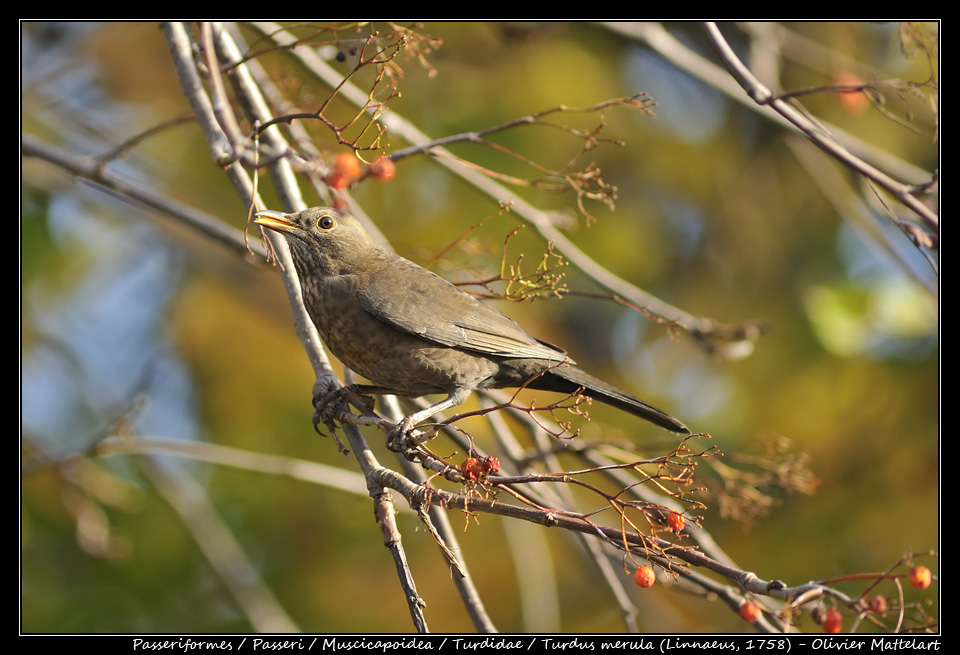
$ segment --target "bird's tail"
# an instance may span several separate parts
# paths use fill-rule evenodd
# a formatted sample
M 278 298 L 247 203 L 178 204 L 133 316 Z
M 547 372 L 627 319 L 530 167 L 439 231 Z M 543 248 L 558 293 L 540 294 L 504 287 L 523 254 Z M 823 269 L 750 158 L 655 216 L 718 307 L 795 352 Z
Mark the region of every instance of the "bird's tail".
M 683 423 L 657 408 L 573 366 L 554 367 L 527 385 L 531 388 L 564 393 L 573 393 L 582 388 L 582 394 L 632 414 L 672 432 L 687 435 L 691 432 Z

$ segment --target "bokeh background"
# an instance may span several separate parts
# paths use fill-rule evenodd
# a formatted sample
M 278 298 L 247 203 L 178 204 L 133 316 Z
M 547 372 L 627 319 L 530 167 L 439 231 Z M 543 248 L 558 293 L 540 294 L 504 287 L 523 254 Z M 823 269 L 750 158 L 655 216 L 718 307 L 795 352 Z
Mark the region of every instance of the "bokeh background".
M 566 235 L 612 272 L 691 314 L 735 325 L 761 320 L 770 327 L 741 358 L 712 357 L 692 339 L 611 301 L 573 294 L 561 299 L 498 305 L 539 337 L 564 346 L 582 367 L 636 393 L 706 433 L 727 456 L 764 453 L 765 439 L 789 438 L 792 452 L 805 452 L 819 482 L 815 495 L 775 493 L 776 505 L 748 523 L 724 517 L 716 503 L 704 512 L 703 525 L 741 567 L 790 583 L 886 570 L 907 553 L 937 550 L 939 543 L 939 372 L 937 251 L 917 249 L 884 215 L 885 198 L 805 141 L 764 119 L 744 103 L 681 71 L 635 29 L 586 23 L 464 23 L 425 23 L 418 31 L 441 40 L 425 65 L 400 56 L 400 95 L 386 105 L 434 138 L 494 125 L 562 104 L 579 108 L 645 91 L 658 103 L 652 116 L 617 108 L 606 113 L 604 134 L 624 145 L 603 144 L 585 155 L 618 190 L 615 210 L 587 202 L 596 222 L 588 226 L 572 195 L 516 187 L 517 197 L 561 214 Z M 45 161 L 22 158 L 20 242 L 21 282 L 21 631 L 26 632 L 247 632 L 255 628 L 196 543 L 203 530 L 175 509 L 178 496 L 200 496 L 245 555 L 271 599 L 299 629 L 315 632 L 405 632 L 412 627 L 390 560 L 364 494 L 186 459 L 94 454 L 96 443 L 110 434 L 201 442 L 348 468 L 354 464 L 310 428 L 312 375 L 276 272 L 168 218 L 115 197 Z M 815 117 L 880 151 L 896 178 L 922 184 L 938 166 L 936 24 L 819 23 L 720 25 L 727 38 L 772 88 L 805 89 L 851 80 L 904 80 L 928 85 L 883 85 L 883 110 L 856 96 L 824 91 L 801 97 Z M 153 126 L 190 113 L 156 23 L 21 23 L 22 132 L 75 155 L 99 155 Z M 623 631 L 615 605 L 572 539 L 485 515 L 475 522 L 459 515 L 463 550 L 494 622 L 502 631 Z M 497 272 L 506 235 L 522 221 L 421 155 L 400 161 L 393 182 L 357 184 L 352 196 L 404 256 L 449 276 L 467 279 Z M 111 170 L 242 230 L 247 214 L 194 123 L 185 121 L 143 140 L 108 165 Z M 646 632 L 740 631 L 746 626 L 726 606 L 661 586 L 646 591 L 628 586 Z M 439 632 L 473 630 L 432 540 L 407 513 L 400 525 L 430 626 Z M 496 135 L 497 143 L 551 168 L 560 168 L 579 151 L 580 141 L 559 130 L 528 126 Z M 516 542 L 534 544 L 556 578 L 542 615 L 521 607 Z M 262 59 L 266 68 L 304 108 L 314 107 L 330 90 L 276 53 Z M 655 25 L 693 53 L 717 62 L 701 24 Z M 455 154 L 509 174 L 532 176 L 531 170 L 479 146 L 456 146 Z M 616 413 L 592 408 L 598 427 L 657 440 L 663 435 Z M 528 227 L 510 241 L 510 254 L 536 263 L 547 245 Z M 315 49 L 347 73 L 355 53 L 318 41 Z M 332 158 L 344 150 L 322 127 L 310 125 L 316 147 Z M 565 277 L 569 289 L 593 294 L 599 287 L 571 265 Z M 937 582 L 928 592 L 905 591 L 936 617 Z M 561 114 L 551 120 L 586 128 L 596 125 L 597 115 Z M 387 134 L 385 152 L 409 145 Z M 259 34 L 240 25 L 237 32 L 252 41 Z M 840 585 L 854 595 L 865 586 Z

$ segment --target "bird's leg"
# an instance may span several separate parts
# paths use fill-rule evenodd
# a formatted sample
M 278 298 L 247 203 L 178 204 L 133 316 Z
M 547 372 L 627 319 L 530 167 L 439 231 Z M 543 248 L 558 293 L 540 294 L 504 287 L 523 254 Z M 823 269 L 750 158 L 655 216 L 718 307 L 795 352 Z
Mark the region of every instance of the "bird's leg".
M 349 452 L 344 445 L 337 432 L 336 427 L 332 420 L 325 418 L 323 410 L 326 406 L 323 404 L 323 400 L 329 396 L 332 387 L 335 391 L 339 388 L 335 379 L 331 376 L 322 376 L 317 378 L 312 390 L 312 403 L 315 409 L 312 421 L 315 431 L 322 436 L 327 436 L 320 430 L 320 423 L 324 423 L 337 444 L 337 446 L 341 453 L 346 454 Z
M 397 394 L 393 389 L 371 385 L 351 384 L 331 391 L 318 382 L 314 387 L 314 401 L 315 411 L 313 419 L 314 426 L 318 433 L 320 423 L 325 424 L 334 433 L 333 421 L 340 411 L 349 411 L 350 403 L 365 413 L 372 413 L 375 405 L 372 395 Z M 469 396 L 470 390 L 460 389 L 453 392 L 445 399 L 431 406 L 413 413 L 400 420 L 388 433 L 387 447 L 396 452 L 401 452 L 411 440 L 417 446 L 421 440 L 414 438 L 416 425 L 445 410 L 462 404 Z
M 321 421 L 329 427 L 336 415 L 342 411 L 349 411 L 349 405 L 352 404 L 362 412 L 369 414 L 373 412 L 375 404 L 372 394 L 384 394 L 393 393 L 393 391 L 382 387 L 368 385 L 352 384 L 329 391 L 321 385 L 317 384 L 314 388 L 314 394 L 313 399 L 315 410 L 313 421 L 315 429 L 319 432 L 319 425 Z
M 461 405 L 469 396 L 470 390 L 458 389 L 453 392 L 445 399 L 431 406 L 404 417 L 388 434 L 387 447 L 399 453 L 406 444 L 407 440 L 412 438 L 412 433 L 416 425 L 444 410 Z

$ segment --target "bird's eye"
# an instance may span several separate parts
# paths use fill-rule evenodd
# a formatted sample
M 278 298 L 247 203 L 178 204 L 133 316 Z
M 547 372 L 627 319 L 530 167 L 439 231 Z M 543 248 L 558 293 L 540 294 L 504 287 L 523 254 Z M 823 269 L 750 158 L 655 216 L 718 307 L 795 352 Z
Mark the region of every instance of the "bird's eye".
M 320 229 L 324 230 L 328 230 L 332 229 L 335 225 L 335 221 L 333 217 L 329 215 L 322 215 L 318 220 L 317 224 Z

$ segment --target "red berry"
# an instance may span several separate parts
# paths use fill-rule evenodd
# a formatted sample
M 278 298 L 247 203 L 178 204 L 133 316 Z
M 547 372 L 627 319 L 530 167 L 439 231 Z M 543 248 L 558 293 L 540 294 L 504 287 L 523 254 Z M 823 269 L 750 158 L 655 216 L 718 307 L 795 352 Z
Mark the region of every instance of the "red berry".
M 835 609 L 830 609 L 825 612 L 821 624 L 825 632 L 830 633 L 839 633 L 842 628 L 843 618 L 841 613 Z
M 931 571 L 926 567 L 922 565 L 915 565 L 910 571 L 908 577 L 910 583 L 914 588 L 921 589 L 926 589 L 930 586 L 932 578 Z
M 494 456 L 488 456 L 481 458 L 482 463 L 483 463 L 488 474 L 496 474 L 500 472 L 500 467 L 498 458 Z
M 477 480 L 484 475 L 484 471 L 479 461 L 473 457 L 468 457 L 463 463 L 460 468 L 463 475 L 470 480 Z
M 370 165 L 370 174 L 376 179 L 381 182 L 389 182 L 396 176 L 396 167 L 394 161 L 388 156 L 385 155 L 380 157 Z
M 684 517 L 679 513 L 675 511 L 671 511 L 667 518 L 667 522 L 671 530 L 675 532 L 680 532 L 684 529 L 685 521 Z
M 760 608 L 754 603 L 750 601 L 744 601 L 739 608 L 739 613 L 742 619 L 751 624 L 752 624 L 759 620 L 762 614 Z
M 652 568 L 645 566 L 641 566 L 634 572 L 634 579 L 637 585 L 643 588 L 649 588 L 655 583 L 656 579 L 655 573 Z
M 887 608 L 887 600 L 883 595 L 877 594 L 869 599 L 867 605 L 871 612 L 879 614 L 886 612 Z

